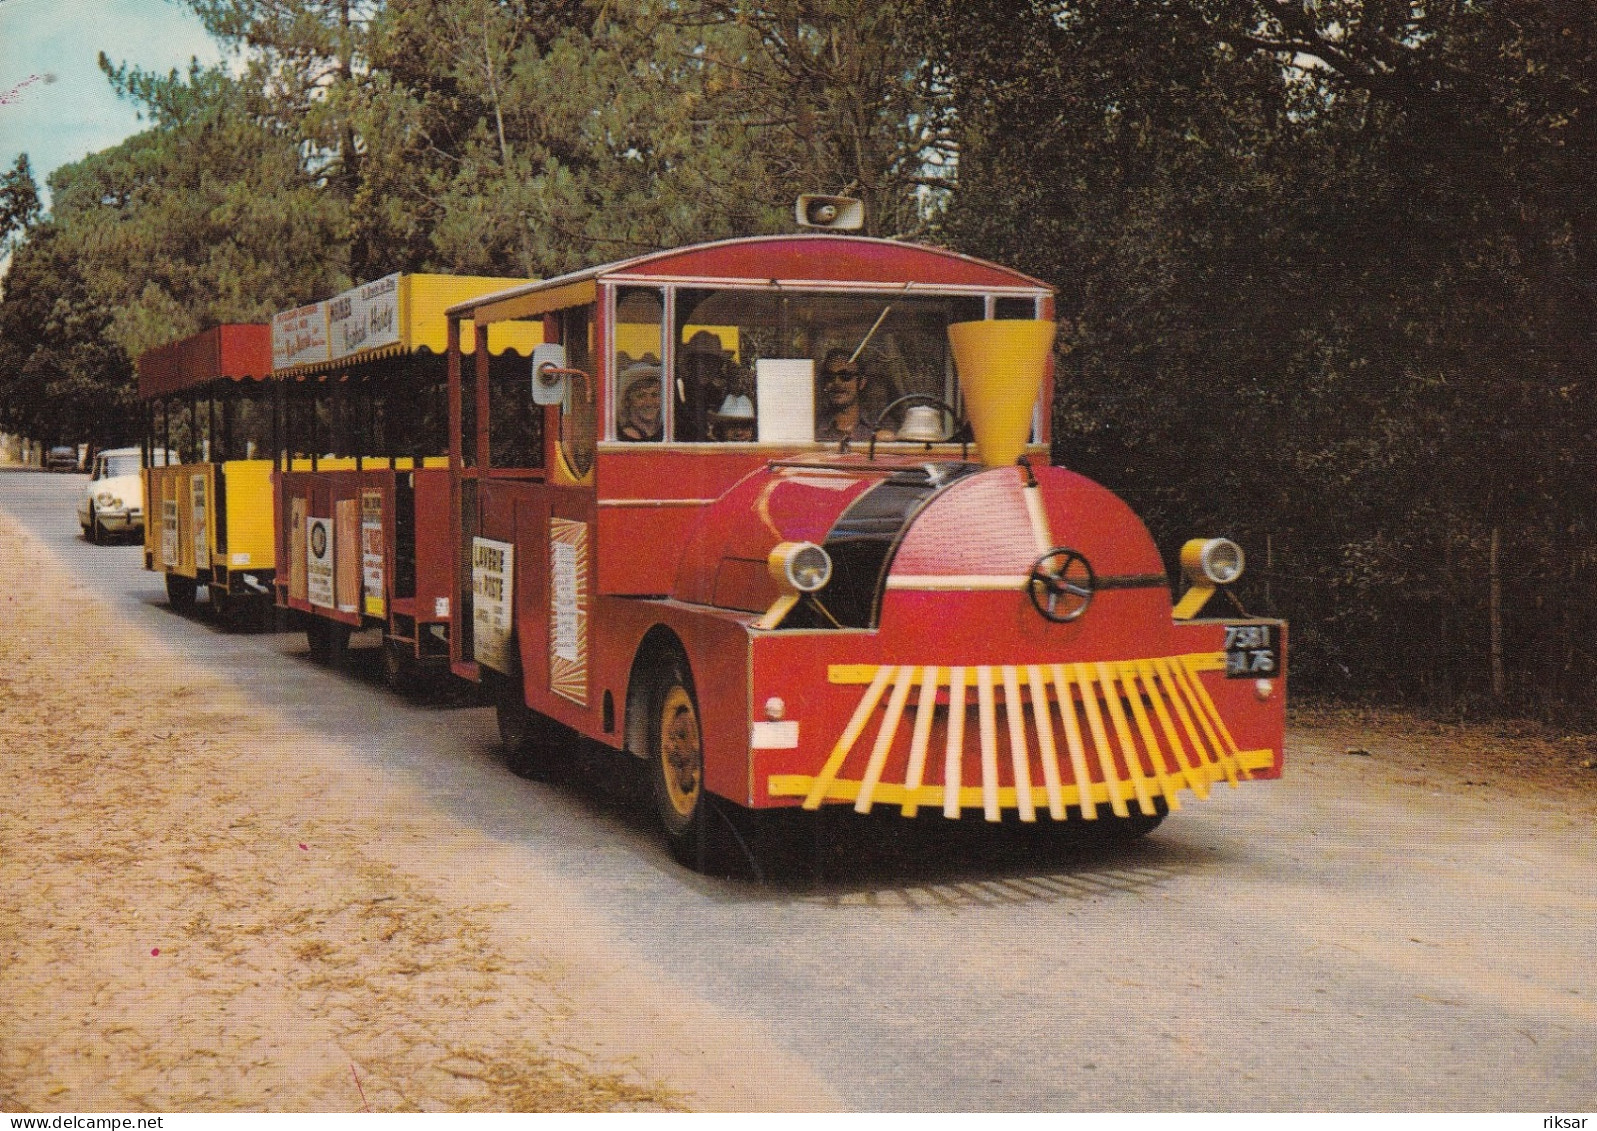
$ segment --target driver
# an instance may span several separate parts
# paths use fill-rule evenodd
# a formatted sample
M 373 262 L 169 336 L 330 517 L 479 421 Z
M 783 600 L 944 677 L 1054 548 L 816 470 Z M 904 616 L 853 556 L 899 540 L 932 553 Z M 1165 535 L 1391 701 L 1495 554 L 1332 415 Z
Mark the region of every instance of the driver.
M 827 352 L 818 372 L 816 439 L 821 441 L 870 440 L 872 433 L 861 412 L 861 392 L 865 379 L 857 362 L 847 350 L 839 348 Z M 890 434 L 878 433 L 878 439 L 891 438 Z

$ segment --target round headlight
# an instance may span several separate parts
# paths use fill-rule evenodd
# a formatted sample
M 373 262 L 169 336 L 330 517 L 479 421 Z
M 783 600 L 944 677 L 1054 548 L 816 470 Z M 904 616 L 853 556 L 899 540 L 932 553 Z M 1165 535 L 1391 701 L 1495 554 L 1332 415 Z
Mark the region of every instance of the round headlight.
M 832 575 L 832 560 L 823 548 L 811 542 L 784 542 L 774 548 L 769 557 L 769 568 L 776 580 L 801 592 L 813 592 L 825 586 Z
M 1181 556 L 1184 569 L 1192 583 L 1206 582 L 1216 586 L 1232 584 L 1242 575 L 1245 564 L 1244 553 L 1240 546 L 1229 539 L 1194 539 L 1184 545 Z
M 98 506 L 103 507 L 112 507 L 120 504 L 109 491 L 101 491 L 95 497 L 95 501 Z

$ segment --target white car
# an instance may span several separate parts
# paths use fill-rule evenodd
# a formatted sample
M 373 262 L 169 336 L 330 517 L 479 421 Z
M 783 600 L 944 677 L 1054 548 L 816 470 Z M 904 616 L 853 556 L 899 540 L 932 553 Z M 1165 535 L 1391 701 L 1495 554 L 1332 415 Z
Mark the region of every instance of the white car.
M 96 544 L 102 544 L 114 535 L 130 537 L 136 532 L 142 533 L 144 524 L 142 475 L 143 455 L 141 447 L 107 449 L 95 455 L 89 481 L 77 507 L 77 518 L 86 538 Z M 165 466 L 172 453 L 157 450 L 154 454 L 154 466 Z

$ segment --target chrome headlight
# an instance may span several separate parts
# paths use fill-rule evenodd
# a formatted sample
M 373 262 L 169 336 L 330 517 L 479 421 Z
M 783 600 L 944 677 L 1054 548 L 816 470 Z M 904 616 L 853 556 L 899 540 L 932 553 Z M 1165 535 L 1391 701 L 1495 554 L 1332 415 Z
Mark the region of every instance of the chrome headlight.
M 769 570 L 776 580 L 800 592 L 814 592 L 825 586 L 830 579 L 833 567 L 830 557 L 822 547 L 810 542 L 785 542 L 777 545 L 771 552 L 768 559 Z
M 97 506 L 103 509 L 120 509 L 122 506 L 122 500 L 109 492 L 100 492 L 95 497 L 95 501 Z
M 1242 575 L 1246 563 L 1242 547 L 1228 539 L 1192 539 L 1182 547 L 1181 560 L 1184 571 L 1192 584 L 1227 585 L 1233 583 Z

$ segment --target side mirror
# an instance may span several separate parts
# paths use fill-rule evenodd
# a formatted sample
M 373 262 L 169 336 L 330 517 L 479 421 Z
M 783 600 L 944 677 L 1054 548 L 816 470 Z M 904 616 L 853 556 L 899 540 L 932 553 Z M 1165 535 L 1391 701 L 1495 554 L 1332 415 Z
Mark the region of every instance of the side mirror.
M 566 351 L 562 344 L 546 343 L 535 346 L 531 361 L 531 396 L 534 404 L 542 406 L 563 404 L 566 393 Z

